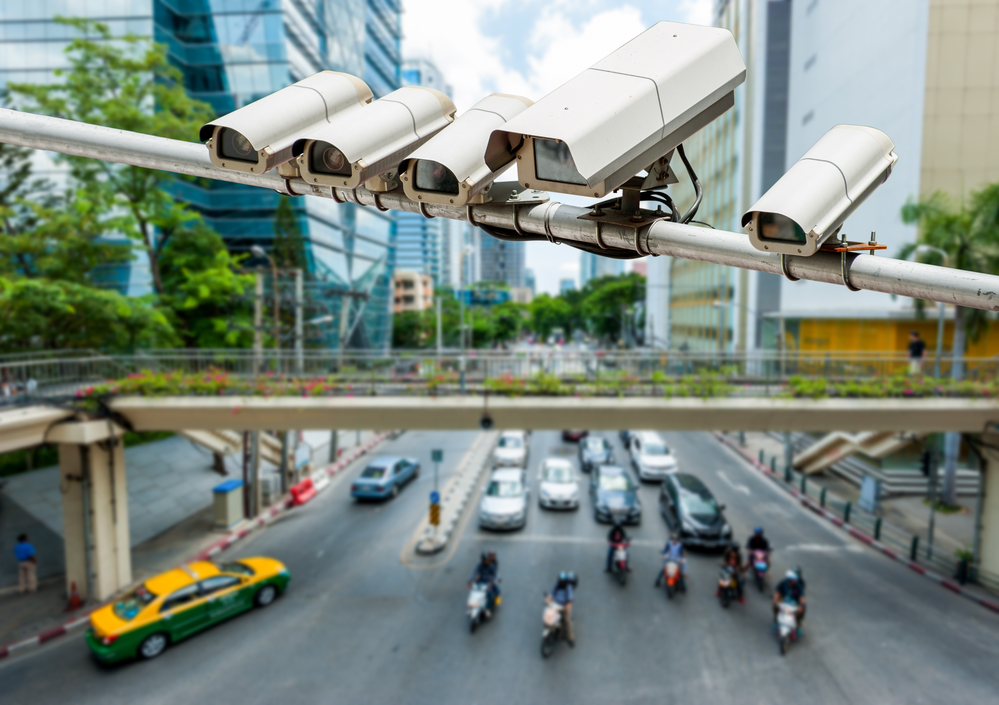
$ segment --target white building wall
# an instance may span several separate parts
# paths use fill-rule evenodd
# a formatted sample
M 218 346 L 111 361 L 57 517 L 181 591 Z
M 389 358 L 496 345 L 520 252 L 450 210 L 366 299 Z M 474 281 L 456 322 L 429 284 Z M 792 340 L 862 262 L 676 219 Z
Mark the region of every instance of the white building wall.
M 789 167 L 835 124 L 869 125 L 885 132 L 894 141 L 899 159 L 890 178 L 850 217 L 843 230 L 851 240 L 867 240 L 872 230 L 877 232 L 879 242 L 888 246 L 886 255 L 894 256 L 903 244 L 916 238 L 916 227 L 903 225 L 899 212 L 908 199 L 918 197 L 921 157 L 929 0 L 808 0 L 793 3 L 787 161 Z M 874 292 L 848 292 L 844 287 L 814 282 L 785 282 L 781 284 L 781 310 L 784 315 L 810 315 L 842 310 L 843 314 L 909 309 L 911 300 Z

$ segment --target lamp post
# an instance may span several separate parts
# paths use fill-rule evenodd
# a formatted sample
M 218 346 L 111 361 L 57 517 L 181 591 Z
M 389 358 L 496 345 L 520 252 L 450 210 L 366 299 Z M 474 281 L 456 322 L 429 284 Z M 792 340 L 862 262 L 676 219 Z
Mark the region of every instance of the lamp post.
M 934 378 L 940 379 L 941 369 L 942 348 L 944 333 L 945 305 L 943 302 L 939 302 L 938 307 L 938 321 L 936 347 L 936 357 L 934 371 Z M 915 252 L 931 252 L 940 255 L 944 261 L 944 266 L 948 266 L 949 257 L 945 251 L 939 248 L 924 244 L 920 244 L 916 248 Z
M 274 310 L 273 315 L 273 325 L 274 345 L 276 350 L 280 351 L 280 333 L 279 310 L 278 271 L 276 264 L 272 257 L 265 252 L 259 245 L 253 245 L 250 250 L 254 257 L 266 259 L 270 264 L 272 271 L 273 301 Z M 275 360 L 275 365 L 280 365 L 279 354 Z

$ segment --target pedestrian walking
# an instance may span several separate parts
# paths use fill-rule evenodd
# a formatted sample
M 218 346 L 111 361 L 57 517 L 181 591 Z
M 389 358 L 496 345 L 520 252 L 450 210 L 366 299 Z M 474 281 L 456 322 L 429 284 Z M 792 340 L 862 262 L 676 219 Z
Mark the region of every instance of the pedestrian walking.
M 926 353 L 926 345 L 919 335 L 918 331 L 912 331 L 910 334 L 910 341 L 908 345 L 909 357 L 909 370 L 910 374 L 920 374 L 922 366 Z
M 35 548 L 29 541 L 27 534 L 20 534 L 17 539 L 17 543 L 14 549 L 15 555 L 18 562 L 18 592 L 37 592 L 37 560 Z

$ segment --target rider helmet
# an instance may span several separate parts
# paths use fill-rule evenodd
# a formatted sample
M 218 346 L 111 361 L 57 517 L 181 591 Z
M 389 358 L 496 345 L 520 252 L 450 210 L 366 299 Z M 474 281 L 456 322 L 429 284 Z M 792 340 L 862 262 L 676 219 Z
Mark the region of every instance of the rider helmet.
M 790 570 L 785 574 L 786 579 L 793 581 L 797 581 L 799 578 L 798 574 L 794 570 Z
M 480 556 L 480 561 L 484 563 L 488 562 L 489 556 L 489 551 L 483 551 Z
M 754 534 L 758 535 L 762 535 L 763 533 L 763 528 L 758 526 L 754 530 Z

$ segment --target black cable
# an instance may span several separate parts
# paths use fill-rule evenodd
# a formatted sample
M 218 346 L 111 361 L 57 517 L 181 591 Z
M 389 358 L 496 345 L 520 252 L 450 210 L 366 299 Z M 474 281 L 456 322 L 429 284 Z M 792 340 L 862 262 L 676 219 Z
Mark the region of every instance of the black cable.
M 711 225 L 705 222 L 694 220 L 689 221 L 689 222 L 694 224 L 703 225 L 711 229 L 716 229 Z
M 684 213 L 681 219 L 681 223 L 689 223 L 695 216 L 703 197 L 703 188 L 698 178 L 686 156 L 682 144 L 677 146 L 677 151 L 690 177 L 695 190 L 696 197 L 694 202 L 688 211 Z
M 544 235 L 529 234 L 523 235 L 507 229 L 494 227 L 478 223 L 478 227 L 489 235 L 500 240 L 516 242 L 542 241 L 546 241 L 549 239 Z
M 618 248 L 602 248 L 584 243 L 573 241 L 563 240 L 562 242 L 574 248 L 599 256 L 617 259 L 634 259 L 646 256 L 638 253 L 636 251 Z
M 680 218 L 680 215 L 672 199 L 667 193 L 663 192 L 646 191 L 642 193 L 641 199 L 646 201 L 650 200 L 658 203 L 662 203 L 670 208 L 671 214 L 671 218 L 673 222 L 679 222 Z

